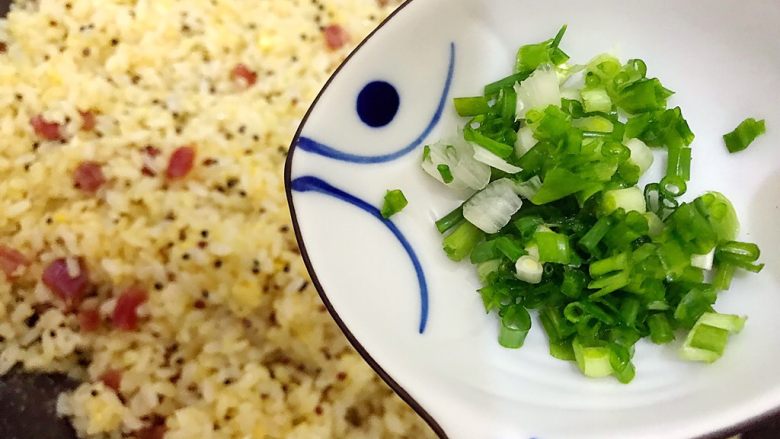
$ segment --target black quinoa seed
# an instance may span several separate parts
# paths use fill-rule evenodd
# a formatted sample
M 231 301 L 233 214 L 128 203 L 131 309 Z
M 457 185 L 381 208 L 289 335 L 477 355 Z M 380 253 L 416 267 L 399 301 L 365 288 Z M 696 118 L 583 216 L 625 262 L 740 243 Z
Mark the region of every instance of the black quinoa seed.
M 33 313 L 33 314 L 26 318 L 24 322 L 26 323 L 24 324 L 30 328 L 34 327 L 37 323 L 39 321 L 40 317 L 37 313 Z

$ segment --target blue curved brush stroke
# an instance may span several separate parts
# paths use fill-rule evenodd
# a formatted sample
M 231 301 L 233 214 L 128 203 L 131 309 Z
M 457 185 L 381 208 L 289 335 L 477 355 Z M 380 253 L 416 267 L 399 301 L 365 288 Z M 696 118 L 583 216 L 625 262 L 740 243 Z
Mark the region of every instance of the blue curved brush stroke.
M 395 152 L 387 154 L 370 156 L 347 153 L 304 136 L 299 137 L 296 146 L 302 150 L 336 160 L 362 164 L 382 163 L 394 160 L 407 154 L 420 145 L 438 123 L 442 115 L 453 78 L 455 62 L 455 45 L 452 41 L 450 44 L 450 56 L 447 74 L 442 93 L 437 107 L 429 123 L 418 137 L 409 144 L 401 149 Z
M 333 197 L 351 204 L 372 215 L 384 224 L 393 234 L 401 244 L 409 257 L 414 267 L 420 289 L 421 311 L 419 326 L 419 333 L 422 334 L 426 327 L 428 315 L 428 292 L 427 285 L 423 269 L 412 247 L 402 233 L 393 222 L 383 217 L 378 209 L 370 204 L 348 193 L 343 191 L 316 177 L 310 176 L 304 176 L 294 179 L 291 183 L 291 190 L 299 192 L 318 192 Z

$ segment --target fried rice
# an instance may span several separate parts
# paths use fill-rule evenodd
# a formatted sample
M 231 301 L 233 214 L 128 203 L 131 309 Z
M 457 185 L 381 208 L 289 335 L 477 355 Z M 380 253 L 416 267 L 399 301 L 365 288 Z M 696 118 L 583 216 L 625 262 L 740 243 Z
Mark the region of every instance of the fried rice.
M 13 370 L 64 372 L 82 383 L 73 391 L 59 396 L 58 412 L 71 420 L 80 437 L 199 438 L 421 438 L 434 436 L 423 422 L 379 380 L 347 343 L 310 284 L 292 232 L 284 194 L 282 170 L 289 142 L 304 112 L 331 72 L 356 44 L 398 4 L 366 0 L 41 0 L 16 2 L 0 26 L 0 260 L 0 330 L 0 375 Z

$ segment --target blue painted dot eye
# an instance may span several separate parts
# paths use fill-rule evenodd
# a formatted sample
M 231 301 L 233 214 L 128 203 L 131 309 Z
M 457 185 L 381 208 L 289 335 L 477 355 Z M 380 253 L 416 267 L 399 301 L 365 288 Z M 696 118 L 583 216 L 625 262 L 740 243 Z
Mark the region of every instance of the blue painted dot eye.
M 373 81 L 366 85 L 360 92 L 357 98 L 357 113 L 361 120 L 370 127 L 378 128 L 388 125 L 393 119 L 397 113 L 400 103 L 400 98 L 398 93 L 394 86 L 387 82 L 383 81 Z

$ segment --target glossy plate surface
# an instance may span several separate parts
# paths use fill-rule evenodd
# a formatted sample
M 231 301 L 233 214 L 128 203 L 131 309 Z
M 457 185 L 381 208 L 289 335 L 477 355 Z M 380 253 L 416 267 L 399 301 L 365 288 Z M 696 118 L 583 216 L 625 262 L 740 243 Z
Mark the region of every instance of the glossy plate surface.
M 329 82 L 303 122 L 288 159 L 287 188 L 296 231 L 312 277 L 331 312 L 361 353 L 439 432 L 453 438 L 677 438 L 726 433 L 780 408 L 780 272 L 778 216 L 780 209 L 780 107 L 776 96 L 780 69 L 780 4 L 773 0 L 711 0 L 632 2 L 616 0 L 574 1 L 477 0 L 415 0 L 406 4 L 356 51 Z M 676 346 L 656 346 L 643 341 L 636 348 L 637 379 L 625 386 L 612 379 L 590 380 L 581 376 L 574 365 L 549 357 L 544 334 L 537 323 L 522 350 L 506 350 L 497 345 L 497 319 L 483 313 L 475 270 L 467 263 L 455 264 L 445 257 L 433 221 L 458 205 L 460 200 L 419 168 L 423 145 L 454 133 L 460 122 L 451 106 L 451 97 L 479 94 L 483 84 L 509 74 L 517 46 L 550 38 L 564 22 L 570 26 L 562 47 L 579 63 L 608 50 L 623 59 L 638 57 L 647 61 L 650 76 L 659 76 L 667 87 L 677 91 L 670 104 L 680 106 L 696 135 L 690 196 L 709 190 L 721 191 L 732 200 L 744 226 L 740 238 L 760 243 L 766 268 L 759 276 L 739 276 L 717 302 L 716 310 L 749 315 L 745 330 L 731 340 L 725 356 L 714 365 L 691 364 L 676 358 Z M 740 154 L 728 155 L 720 137 L 747 116 L 766 118 L 769 132 L 753 146 Z M 378 216 L 386 189 L 403 189 L 410 205 L 388 222 Z M 666 160 L 659 155 L 654 166 L 658 172 Z

